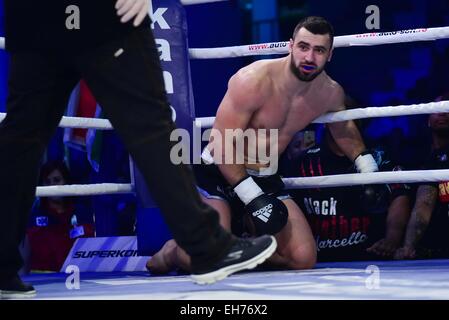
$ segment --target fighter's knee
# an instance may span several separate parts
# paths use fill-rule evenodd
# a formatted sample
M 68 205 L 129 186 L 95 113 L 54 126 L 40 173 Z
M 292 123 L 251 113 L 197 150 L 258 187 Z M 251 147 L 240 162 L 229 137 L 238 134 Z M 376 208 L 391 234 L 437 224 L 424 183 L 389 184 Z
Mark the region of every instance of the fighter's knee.
M 178 247 L 175 241 L 172 239 L 166 242 L 160 250 L 156 253 L 147 261 L 146 266 L 147 270 L 154 274 L 164 274 L 169 272 L 175 267 L 174 262 L 174 256 L 177 252 Z
M 174 239 L 170 239 L 165 243 L 163 247 L 164 251 L 169 252 L 175 251 L 178 246 L 175 240 Z
M 289 260 L 289 268 L 292 269 L 296 270 L 311 269 L 315 266 L 317 259 L 317 254 L 315 249 L 311 247 L 312 248 L 302 248 L 295 251 L 291 256 Z
M 167 262 L 172 260 L 173 255 L 175 255 L 178 248 L 178 246 L 174 239 L 171 239 L 166 242 L 158 253 L 161 255 L 161 258 L 165 265 Z

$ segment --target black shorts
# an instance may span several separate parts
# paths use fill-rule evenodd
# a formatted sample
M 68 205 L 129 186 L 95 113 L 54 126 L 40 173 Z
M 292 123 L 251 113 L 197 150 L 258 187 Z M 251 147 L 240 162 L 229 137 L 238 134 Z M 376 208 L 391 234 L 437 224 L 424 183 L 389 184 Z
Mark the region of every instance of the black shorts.
M 232 187 L 226 180 L 221 173 L 218 167 L 214 164 L 200 164 L 192 166 L 197 183 L 198 192 L 207 199 L 214 199 L 226 201 L 230 207 L 232 216 L 232 220 L 231 225 L 233 233 L 240 236 L 244 235 L 247 231 L 244 218 L 245 211 L 243 202 L 239 198 L 234 191 Z M 279 176 L 252 176 L 254 180 L 265 193 L 276 196 L 280 200 L 291 199 L 291 197 L 283 185 L 279 183 Z

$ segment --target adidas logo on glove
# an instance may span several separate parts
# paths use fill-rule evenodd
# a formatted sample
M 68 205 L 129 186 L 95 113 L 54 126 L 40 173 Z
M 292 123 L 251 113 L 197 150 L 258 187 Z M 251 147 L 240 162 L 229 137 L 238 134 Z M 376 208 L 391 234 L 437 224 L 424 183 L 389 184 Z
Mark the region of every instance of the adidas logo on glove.
M 256 235 L 271 234 L 273 235 L 281 231 L 282 228 L 287 224 L 288 216 L 288 210 L 284 203 L 273 195 L 264 193 L 261 188 L 257 185 L 250 175 L 234 187 L 234 190 L 239 198 L 245 205 L 245 210 L 250 218 L 250 224 L 249 228 L 251 233 Z
M 256 217 L 265 222 L 267 222 L 272 212 L 273 204 L 270 203 L 262 208 L 252 213 L 253 216 Z

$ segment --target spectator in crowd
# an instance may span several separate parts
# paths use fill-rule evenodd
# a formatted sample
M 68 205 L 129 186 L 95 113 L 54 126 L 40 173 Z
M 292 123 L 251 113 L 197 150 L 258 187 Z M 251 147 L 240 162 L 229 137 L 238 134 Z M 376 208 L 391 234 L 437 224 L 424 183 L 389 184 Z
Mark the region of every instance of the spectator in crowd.
M 94 237 L 94 227 L 92 211 L 80 201 L 75 201 L 73 198 L 53 196 L 54 197 L 43 197 L 37 200 L 33 208 L 28 229 L 27 230 L 27 235 L 31 250 L 30 265 L 31 270 L 52 271 L 60 271 L 61 268 L 76 239 L 80 237 Z M 70 184 L 70 174 L 66 165 L 61 161 L 49 161 L 41 168 L 40 177 L 40 185 L 47 186 L 54 186 Z
M 396 251 L 395 258 L 399 259 L 430 258 L 449 258 L 449 181 L 441 181 L 436 183 L 423 183 L 419 184 L 416 194 L 416 199 L 408 225 L 404 242 L 402 247 Z M 449 113 L 436 113 L 429 116 L 428 123 L 432 136 L 431 153 L 423 168 L 427 170 L 436 169 L 449 169 Z M 435 99 L 436 101 L 449 100 L 449 92 Z

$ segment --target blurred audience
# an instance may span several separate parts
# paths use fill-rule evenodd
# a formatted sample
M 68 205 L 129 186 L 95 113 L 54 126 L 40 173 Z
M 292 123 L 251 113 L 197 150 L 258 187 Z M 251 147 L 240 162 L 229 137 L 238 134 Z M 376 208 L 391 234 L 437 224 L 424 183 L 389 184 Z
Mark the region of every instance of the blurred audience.
M 30 262 L 30 270 L 51 271 L 60 271 L 61 268 L 76 239 L 80 237 L 94 237 L 94 224 L 92 210 L 79 199 L 75 200 L 69 197 L 43 197 L 37 200 L 33 208 L 27 233 L 27 237 L 29 242 L 31 251 Z M 41 169 L 39 181 L 39 185 L 44 186 L 54 186 L 70 184 L 70 174 L 68 169 L 64 162 L 60 161 L 52 161 L 45 164 Z
M 409 222 L 407 226 L 406 236 L 402 247 L 396 251 L 395 258 L 399 259 L 430 258 L 449 258 L 449 181 L 442 181 L 437 183 L 423 183 L 419 184 L 416 194 L 416 199 Z M 428 159 L 423 168 L 427 170 L 434 169 L 449 169 L 449 113 L 430 114 L 428 121 L 428 125 L 431 131 L 432 139 L 432 151 Z M 436 99 L 436 101 L 449 100 L 449 92 Z

